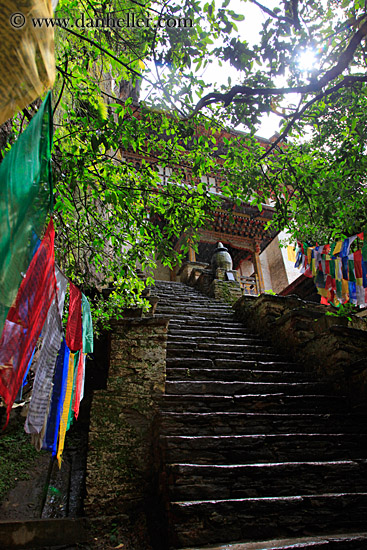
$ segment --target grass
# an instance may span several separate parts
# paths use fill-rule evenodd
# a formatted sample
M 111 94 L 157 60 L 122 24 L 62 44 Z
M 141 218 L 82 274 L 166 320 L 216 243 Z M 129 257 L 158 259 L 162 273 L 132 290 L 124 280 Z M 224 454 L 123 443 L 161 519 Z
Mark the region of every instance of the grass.
M 36 450 L 30 443 L 30 436 L 25 433 L 23 423 L 15 423 L 8 427 L 4 432 L 0 432 L 0 503 L 8 492 L 11 489 L 17 484 L 18 480 L 24 480 L 30 478 L 29 468 L 33 463 L 35 459 L 39 454 Z

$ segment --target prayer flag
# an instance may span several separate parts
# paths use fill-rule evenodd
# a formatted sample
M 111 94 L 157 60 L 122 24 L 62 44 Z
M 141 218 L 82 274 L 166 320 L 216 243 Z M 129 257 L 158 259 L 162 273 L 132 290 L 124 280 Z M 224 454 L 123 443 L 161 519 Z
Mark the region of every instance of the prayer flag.
M 43 340 L 41 349 L 35 370 L 36 374 L 34 379 L 32 395 L 24 430 L 28 433 L 40 433 L 44 425 L 47 421 L 47 413 L 52 391 L 52 384 L 55 368 L 55 364 L 57 356 L 63 336 L 62 323 L 62 314 L 67 284 L 67 280 L 57 268 L 56 271 L 56 277 L 58 288 L 58 300 L 54 299 L 50 307 L 43 332 Z
M 44 94 L 46 90 L 52 87 L 55 77 L 54 32 L 53 25 L 44 25 L 41 30 L 37 25 L 33 25 L 32 20 L 44 21 L 53 17 L 52 5 L 50 0 L 0 0 L 0 27 L 2 31 L 2 44 L 0 62 L 0 124 L 2 124 L 16 113 Z
M 25 130 L 19 137 L 0 165 L 0 335 L 3 328 L 8 312 L 16 297 L 22 278 L 22 273 L 26 272 L 34 252 L 34 235 L 39 235 L 43 230 L 47 215 L 52 205 L 52 188 L 50 162 L 52 138 L 52 118 L 51 95 L 49 94 Z
M 296 257 L 295 250 L 293 246 L 287 246 L 287 253 L 288 261 L 292 262 L 293 264 L 296 260 Z
M 8 423 L 10 411 L 23 380 L 25 372 L 44 324 L 51 304 L 56 295 L 56 285 L 54 255 L 54 227 L 51 219 L 42 242 L 34 256 L 19 289 L 14 306 L 10 308 L 0 342 L 0 394 L 3 398 L 6 405 Z
M 344 241 L 338 241 L 335 246 L 332 252 L 333 255 L 335 255 L 339 254 L 342 248 L 343 242 Z
M 61 466 L 61 462 L 67 428 L 67 426 L 71 404 L 72 396 L 73 385 L 74 375 L 74 353 L 70 353 L 69 357 L 69 361 L 66 390 L 65 395 L 62 407 L 62 413 L 60 422 L 59 435 L 58 445 L 57 452 L 57 459 L 60 468 Z
M 59 430 L 63 404 L 65 397 L 68 373 L 70 351 L 66 345 L 65 339 L 63 339 L 58 355 L 55 372 L 52 397 L 50 409 L 47 422 L 47 426 L 45 436 L 43 443 L 43 449 L 52 451 L 54 457 L 56 455 Z
M 70 350 L 74 353 L 82 348 L 82 311 L 81 307 L 82 301 L 82 292 L 72 283 L 70 283 L 70 289 L 69 312 L 66 329 L 66 342 Z

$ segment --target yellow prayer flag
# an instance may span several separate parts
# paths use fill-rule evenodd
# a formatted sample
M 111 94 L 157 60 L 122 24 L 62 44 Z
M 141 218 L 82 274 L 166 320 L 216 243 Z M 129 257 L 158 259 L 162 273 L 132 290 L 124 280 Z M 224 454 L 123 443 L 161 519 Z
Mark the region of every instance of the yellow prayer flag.
M 311 263 L 311 265 L 312 275 L 315 276 L 317 275 L 316 262 L 315 258 L 312 258 Z
M 343 241 L 338 241 L 336 244 L 335 249 L 334 247 L 333 255 L 334 255 L 338 254 L 341 250 L 342 249 Z
M 327 289 L 323 288 L 319 288 L 317 289 L 319 294 L 324 297 L 327 298 L 329 294 L 329 291 Z
M 344 279 L 342 281 L 342 295 L 344 302 L 349 296 L 349 288 L 348 281 Z
M 32 24 L 33 20 L 43 21 L 54 16 L 50 0 L 0 0 L 0 36 L 2 46 L 0 52 L 0 124 L 2 124 L 20 110 L 42 95 L 53 85 L 55 78 L 54 30 L 52 26 L 43 25 L 38 27 Z
M 64 400 L 63 404 L 61 420 L 60 419 L 59 437 L 57 454 L 57 458 L 60 469 L 61 465 L 61 457 L 63 452 L 69 414 L 71 403 L 74 375 L 74 358 L 75 354 L 70 353 L 69 360 L 67 382 L 66 391 Z
M 337 281 L 341 281 L 340 270 L 340 264 L 341 260 L 340 258 L 336 258 L 335 261 L 335 278 Z
M 295 250 L 293 246 L 287 246 L 287 250 L 288 260 L 289 261 L 295 264 L 296 258 Z

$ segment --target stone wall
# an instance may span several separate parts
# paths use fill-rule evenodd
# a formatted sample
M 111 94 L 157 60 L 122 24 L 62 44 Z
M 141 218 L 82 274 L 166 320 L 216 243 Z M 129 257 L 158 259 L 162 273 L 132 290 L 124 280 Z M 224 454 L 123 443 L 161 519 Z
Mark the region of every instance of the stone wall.
M 211 269 L 206 269 L 204 264 L 198 264 L 193 262 L 185 264 L 185 269 L 182 273 L 185 275 L 184 279 L 181 275 L 181 281 L 193 287 L 203 294 L 232 305 L 242 296 L 242 290 L 239 281 L 239 275 L 237 271 L 231 270 L 230 272 L 235 280 L 231 281 L 227 280 L 226 270 L 222 268 L 217 268 L 214 279 L 214 277 Z
M 208 295 L 216 299 L 227 303 L 231 305 L 235 303 L 242 295 L 242 290 L 238 282 L 227 281 L 215 279 L 210 285 Z
M 246 324 L 267 337 L 279 350 L 289 360 L 295 359 L 304 363 L 306 369 L 316 371 L 321 379 L 326 379 L 332 382 L 336 391 L 343 393 L 347 391 L 353 400 L 353 404 L 357 407 L 367 408 L 367 324 L 365 320 L 355 315 L 350 318 L 325 315 L 334 311 L 331 307 L 304 301 L 296 296 L 276 296 L 263 294 L 257 297 L 244 296 L 235 303 L 234 307 L 238 318 Z
M 85 501 L 85 512 L 88 517 L 107 516 L 117 516 L 142 507 L 151 489 L 153 469 L 152 443 L 155 419 L 158 412 L 157 399 L 164 393 L 166 348 L 168 319 L 127 319 L 115 323 L 110 334 L 110 362 L 107 389 L 95 392 L 92 404 L 87 471 L 87 495 Z

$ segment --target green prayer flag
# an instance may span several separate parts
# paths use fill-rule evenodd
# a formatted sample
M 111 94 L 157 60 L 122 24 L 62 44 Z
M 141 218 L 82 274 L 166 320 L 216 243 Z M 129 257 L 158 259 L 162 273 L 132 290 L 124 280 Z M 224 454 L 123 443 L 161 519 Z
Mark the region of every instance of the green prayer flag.
M 330 260 L 329 265 L 330 275 L 334 280 L 335 278 L 335 260 Z
M 363 261 L 367 261 L 367 229 L 365 229 L 364 232 L 364 240 L 362 248 L 362 257 Z
M 349 281 L 352 282 L 356 282 L 356 280 L 354 270 L 354 260 L 348 260 L 349 274 Z
M 88 301 L 84 294 L 82 294 L 82 331 L 83 349 L 83 353 L 93 353 L 93 328 L 92 319 L 89 302 Z
M 342 300 L 342 282 L 337 280 L 336 281 L 336 294 L 339 300 Z
M 22 279 L 22 274 L 26 272 L 33 254 L 36 237 L 40 235 L 45 224 L 47 215 L 52 208 L 52 188 L 50 163 L 52 139 L 52 117 L 51 96 L 50 92 L 36 114 L 32 119 L 26 129 L 20 136 L 0 165 L 0 334 L 1 334 L 8 312 L 15 298 Z

